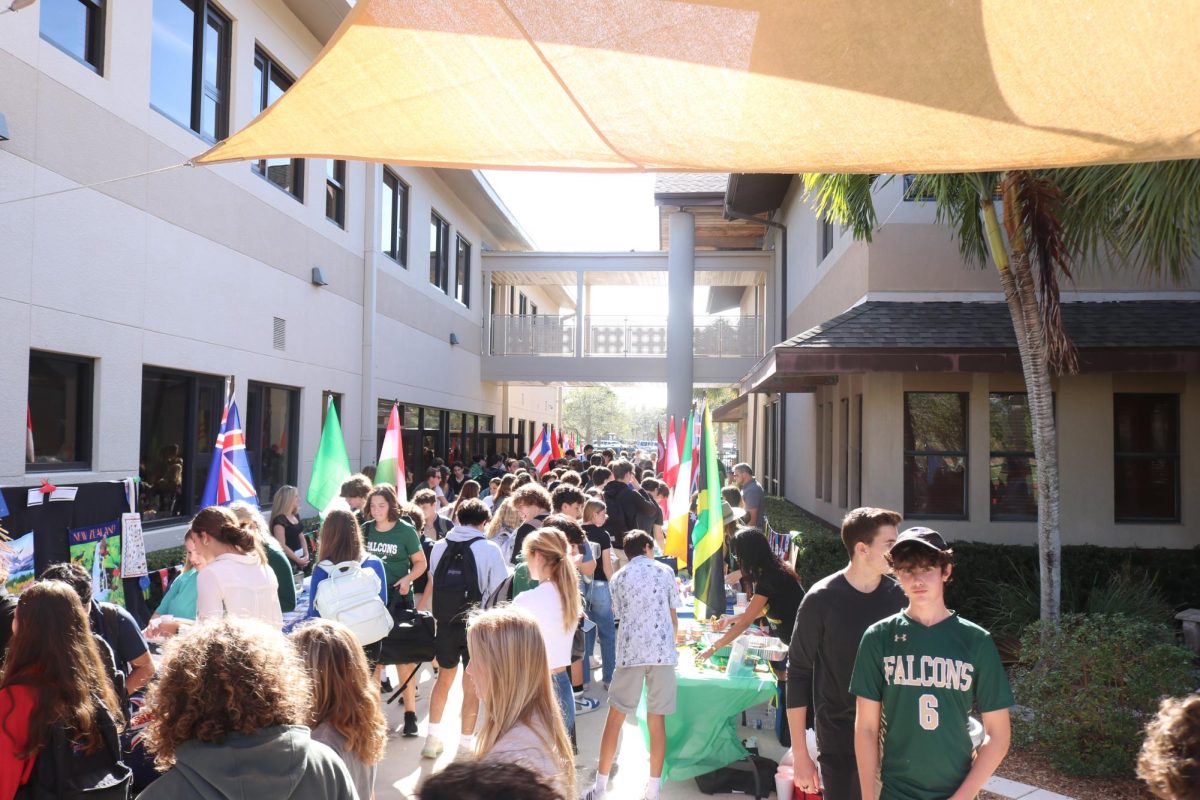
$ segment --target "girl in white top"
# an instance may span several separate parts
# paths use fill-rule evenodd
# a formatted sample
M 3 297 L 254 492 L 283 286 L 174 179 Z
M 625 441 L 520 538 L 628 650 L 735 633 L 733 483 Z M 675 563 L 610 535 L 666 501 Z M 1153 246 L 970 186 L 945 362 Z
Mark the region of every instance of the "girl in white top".
M 522 552 L 531 577 L 541 583 L 535 588 L 520 594 L 513 600 L 514 604 L 531 612 L 537 620 L 544 640 L 548 664 L 568 732 L 574 734 L 575 708 L 570 676 L 567 670 L 571 662 L 572 641 L 580 620 L 581 604 L 578 573 L 570 555 L 570 547 L 564 532 L 551 526 L 544 526 L 529 533 L 523 541 Z
M 282 613 L 278 598 L 278 583 L 274 572 L 269 568 L 264 550 L 252 523 L 243 523 L 227 508 L 212 505 L 198 513 L 191 525 L 197 549 L 207 560 L 197 577 L 197 621 L 229 615 L 251 617 L 282 628 Z
M 526 767 L 553 782 L 564 798 L 575 798 L 575 770 L 572 746 L 554 694 L 546 661 L 544 641 L 537 621 L 527 610 L 506 606 L 477 613 L 469 620 L 467 639 L 471 658 L 465 670 L 474 683 L 485 712 L 476 743 L 476 756 L 484 762 L 514 762 Z

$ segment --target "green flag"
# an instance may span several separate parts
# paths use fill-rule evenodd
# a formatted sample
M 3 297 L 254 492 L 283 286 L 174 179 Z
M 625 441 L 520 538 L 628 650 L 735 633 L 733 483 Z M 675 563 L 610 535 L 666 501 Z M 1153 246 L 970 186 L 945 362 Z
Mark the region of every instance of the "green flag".
M 307 499 L 323 516 L 329 505 L 340 497 L 341 483 L 351 475 L 350 465 L 339 420 L 331 396 L 318 449 L 314 459 L 312 474 L 307 493 Z
M 710 412 L 706 405 L 703 414 L 702 436 L 698 477 L 697 520 L 692 534 L 693 548 L 694 595 L 698 603 L 705 604 L 704 616 L 720 616 L 726 609 L 723 554 L 724 526 L 720 477 L 717 467 L 717 453 L 712 431 Z M 702 616 L 698 609 L 697 618 Z

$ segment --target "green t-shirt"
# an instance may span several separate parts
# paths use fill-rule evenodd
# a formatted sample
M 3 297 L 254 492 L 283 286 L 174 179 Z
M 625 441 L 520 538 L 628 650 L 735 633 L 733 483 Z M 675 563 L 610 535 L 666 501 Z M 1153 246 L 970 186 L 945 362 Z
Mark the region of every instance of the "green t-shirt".
M 968 715 L 975 704 L 982 713 L 1008 708 L 1015 702 L 994 643 L 988 631 L 954 614 L 932 627 L 925 627 L 902 612 L 869 626 L 861 640 L 850 683 L 850 694 L 882 703 L 881 720 L 882 752 L 882 800 L 944 800 L 956 791 L 970 770 L 973 747 L 968 732 Z
M 415 528 L 402 520 L 397 520 L 391 529 L 385 532 L 377 531 L 375 521 L 367 522 L 363 527 L 364 538 L 368 552 L 378 557 L 383 563 L 386 578 L 389 588 L 411 571 L 412 555 L 421 551 L 421 544 Z

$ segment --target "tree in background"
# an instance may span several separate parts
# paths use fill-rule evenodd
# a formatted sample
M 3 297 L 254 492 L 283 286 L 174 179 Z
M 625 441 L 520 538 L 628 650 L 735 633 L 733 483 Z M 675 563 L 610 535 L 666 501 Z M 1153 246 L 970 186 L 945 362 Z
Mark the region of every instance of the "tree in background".
M 1190 160 L 1076 168 L 917 176 L 909 190 L 911 196 L 935 202 L 937 222 L 951 226 L 965 263 L 996 268 L 1010 313 L 1028 395 L 1037 467 L 1038 533 L 1041 619 L 1053 626 L 1059 618 L 1061 597 L 1058 450 L 1050 375 L 1077 371 L 1076 352 L 1060 315 L 1059 277 L 1072 278 L 1072 268 L 1089 262 L 1136 268 L 1143 277 L 1167 276 L 1181 282 L 1200 256 L 1200 161 Z M 877 224 L 872 175 L 805 174 L 805 193 L 819 218 L 852 227 L 856 239 L 869 241 Z
M 608 433 L 624 432 L 628 426 L 626 411 L 622 407 L 613 391 L 606 387 L 578 387 L 569 389 L 564 392 L 562 416 L 562 425 L 564 430 L 577 432 L 583 444 L 592 443 Z

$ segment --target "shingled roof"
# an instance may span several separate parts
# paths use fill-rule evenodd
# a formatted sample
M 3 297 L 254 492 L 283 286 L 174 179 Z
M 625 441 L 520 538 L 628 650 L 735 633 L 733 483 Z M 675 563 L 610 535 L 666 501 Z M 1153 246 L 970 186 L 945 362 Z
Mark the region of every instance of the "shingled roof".
M 997 302 L 905 302 L 869 301 L 861 304 L 782 343 L 777 348 L 930 348 L 939 350 L 1016 349 L 1016 342 L 1007 305 Z M 1078 349 L 1109 348 L 1200 348 L 1200 301 L 1122 301 L 1118 302 L 1072 302 L 1062 304 L 1064 324 Z
M 675 197 L 692 194 L 712 194 L 724 196 L 729 176 L 728 173 L 659 173 L 655 175 L 654 193 L 656 198 L 660 196 L 670 196 Z
M 811 391 L 817 386 L 836 381 L 836 375 L 873 372 L 1021 372 L 1021 368 L 1007 305 L 999 302 L 903 302 L 869 301 L 858 305 L 778 345 L 766 354 L 742 381 L 745 391 L 764 392 Z M 1200 372 L 1200 301 L 1120 301 L 1116 302 L 1073 302 L 1063 304 L 1063 320 L 1078 350 L 1080 372 Z

